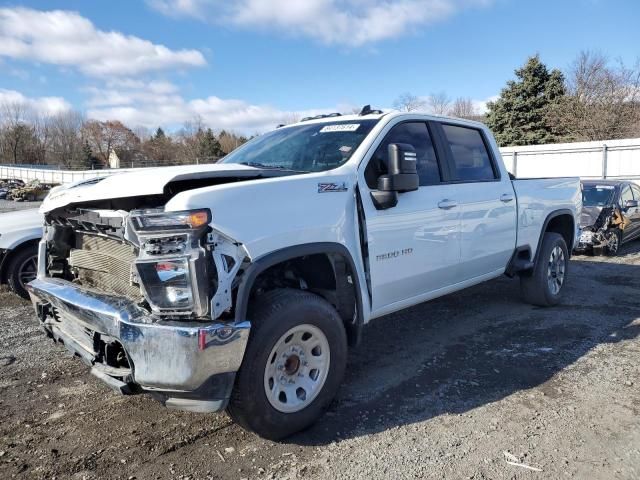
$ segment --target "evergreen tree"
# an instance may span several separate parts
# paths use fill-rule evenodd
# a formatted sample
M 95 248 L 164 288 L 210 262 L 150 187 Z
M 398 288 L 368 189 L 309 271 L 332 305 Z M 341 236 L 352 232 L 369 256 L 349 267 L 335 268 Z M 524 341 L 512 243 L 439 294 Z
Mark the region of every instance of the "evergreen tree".
M 552 109 L 561 101 L 565 94 L 564 78 L 561 72 L 555 69 L 550 72 L 540 60 L 539 55 L 529 58 L 523 67 L 515 71 L 517 80 L 510 80 L 501 92 L 500 98 L 494 102 L 488 102 L 487 124 L 493 131 L 500 146 L 521 145 L 532 145 L 557 142 L 560 138 L 560 133 L 550 125 L 549 116 Z
M 207 130 L 198 132 L 199 143 L 198 156 L 201 161 L 213 161 L 224 155 L 220 142 L 215 136 L 211 128 L 207 128 Z
M 154 139 L 159 140 L 166 138 L 166 137 L 165 133 L 161 127 L 158 127 L 155 133 L 154 138 Z
M 89 141 L 85 140 L 83 145 L 81 154 L 79 159 L 80 167 L 86 169 L 92 169 L 94 165 L 95 160 Z

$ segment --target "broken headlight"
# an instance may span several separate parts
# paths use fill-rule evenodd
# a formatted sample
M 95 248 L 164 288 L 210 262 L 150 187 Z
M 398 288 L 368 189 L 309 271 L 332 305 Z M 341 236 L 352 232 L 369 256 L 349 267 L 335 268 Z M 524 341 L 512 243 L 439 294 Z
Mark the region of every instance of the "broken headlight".
M 210 209 L 208 209 L 168 212 L 153 210 L 141 210 L 132 212 L 131 220 L 133 227 L 136 232 L 164 231 L 169 230 L 192 229 L 199 229 L 207 226 L 211 220 Z
M 191 286 L 189 263 L 186 258 L 172 260 L 164 260 L 156 262 L 145 262 L 137 264 L 138 275 L 146 293 L 148 302 L 157 310 L 191 310 L 193 306 L 193 294 Z
M 210 211 L 205 209 L 175 212 L 166 212 L 155 210 L 143 210 L 132 212 L 130 219 L 130 224 L 138 240 L 139 254 L 135 265 L 138 278 L 143 293 L 152 311 L 164 316 L 185 315 L 205 316 L 208 312 L 208 295 L 209 283 L 207 263 L 207 253 L 200 243 L 211 218 Z

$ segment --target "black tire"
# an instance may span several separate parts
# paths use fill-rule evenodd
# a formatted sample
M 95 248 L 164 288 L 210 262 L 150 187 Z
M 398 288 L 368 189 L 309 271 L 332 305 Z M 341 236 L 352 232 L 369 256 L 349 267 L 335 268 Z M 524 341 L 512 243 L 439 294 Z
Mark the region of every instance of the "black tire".
M 7 283 L 12 291 L 24 299 L 29 299 L 28 293 L 24 286 L 29 281 L 30 273 L 33 274 L 31 279 L 35 278 L 37 271 L 37 263 L 38 249 L 37 245 L 31 245 L 9 253 L 10 257 L 7 267 Z M 36 270 L 32 270 L 34 265 Z
M 527 274 L 523 274 L 520 278 L 521 290 L 524 301 L 531 304 L 539 306 L 552 306 L 559 303 L 563 294 L 567 279 L 569 260 L 568 250 L 565 240 L 560 234 L 551 232 L 546 232 L 543 237 L 536 263 L 532 271 Z M 564 262 L 564 267 L 562 280 L 557 292 L 552 291 L 550 284 L 549 268 L 552 253 L 557 247 L 562 251 Z M 557 282 L 557 274 L 555 278 Z
M 622 237 L 620 230 L 616 229 L 610 229 L 605 232 L 605 237 L 609 240 L 612 235 L 616 237 L 611 239 L 614 240 L 614 244 L 609 243 L 603 250 L 603 253 L 608 256 L 616 256 L 619 250 L 621 245 Z
M 250 336 L 242 364 L 237 376 L 227 412 L 236 423 L 266 439 L 279 440 L 309 427 L 322 415 L 337 393 L 344 374 L 347 358 L 347 342 L 346 333 L 341 319 L 332 305 L 322 298 L 309 292 L 287 289 L 279 289 L 264 293 L 251 307 L 249 315 L 252 325 Z M 274 408 L 267 397 L 265 389 L 265 373 L 269 357 L 276 344 L 290 329 L 303 324 L 311 325 L 320 329 L 325 336 L 329 346 L 330 358 L 327 376 L 317 396 L 304 409 L 291 413 L 284 413 Z

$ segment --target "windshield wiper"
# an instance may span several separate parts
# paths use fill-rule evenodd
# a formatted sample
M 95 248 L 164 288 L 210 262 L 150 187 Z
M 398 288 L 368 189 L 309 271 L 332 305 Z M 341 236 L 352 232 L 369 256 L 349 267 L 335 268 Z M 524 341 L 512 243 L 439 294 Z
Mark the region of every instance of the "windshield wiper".
M 245 165 L 257 168 L 266 169 L 281 170 L 294 172 L 299 173 L 309 173 L 308 171 L 302 170 L 297 170 L 281 165 L 269 165 L 258 162 L 254 162 L 250 161 L 251 162 L 240 162 L 239 164 Z

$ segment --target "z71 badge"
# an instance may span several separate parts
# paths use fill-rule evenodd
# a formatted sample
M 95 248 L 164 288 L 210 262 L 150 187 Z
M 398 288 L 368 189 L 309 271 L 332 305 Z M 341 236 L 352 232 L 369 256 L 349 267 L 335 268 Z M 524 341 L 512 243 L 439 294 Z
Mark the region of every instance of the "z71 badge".
M 318 193 L 339 192 L 343 192 L 348 191 L 348 184 L 345 182 L 338 183 L 318 183 Z

